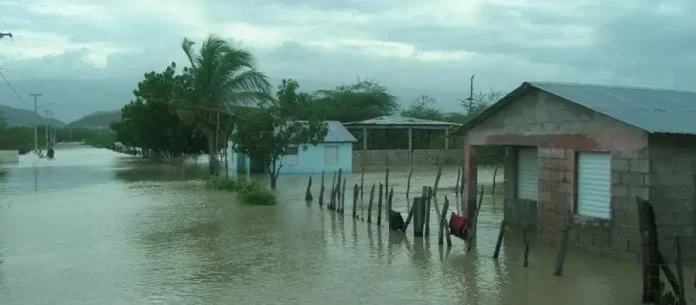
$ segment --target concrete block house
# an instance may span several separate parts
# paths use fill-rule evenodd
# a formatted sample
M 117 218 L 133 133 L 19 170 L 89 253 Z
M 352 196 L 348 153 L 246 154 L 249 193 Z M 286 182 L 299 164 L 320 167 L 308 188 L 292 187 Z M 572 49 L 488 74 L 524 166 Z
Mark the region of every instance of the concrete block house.
M 696 170 L 696 93 L 652 89 L 573 84 L 526 82 L 454 132 L 464 136 L 465 176 L 465 199 L 476 200 L 476 147 L 488 145 L 505 146 L 504 162 L 505 214 L 506 221 L 516 227 L 527 226 L 543 240 L 556 241 L 571 212 L 571 244 L 603 254 L 616 254 L 636 259 L 641 251 L 636 196 L 653 203 L 660 236 L 660 249 L 668 260 L 674 257 L 674 234 L 681 236 L 687 257 L 694 254 L 696 231 L 695 183 L 693 176 Z
M 352 168 L 352 146 L 357 140 L 339 121 L 326 121 L 328 128 L 328 132 L 323 142 L 316 145 L 308 145 L 306 150 L 302 149 L 301 145 L 296 145 L 288 148 L 287 153 L 282 159 L 283 166 L 280 172 L 281 174 L 298 174 L 321 173 L 323 170 L 329 173 L 342 169 L 343 172 L 351 172 Z M 231 150 L 228 157 L 229 168 L 230 172 L 261 173 L 265 171 L 262 164 L 259 164 L 244 154 L 235 152 Z M 228 143 L 232 148 L 232 142 Z

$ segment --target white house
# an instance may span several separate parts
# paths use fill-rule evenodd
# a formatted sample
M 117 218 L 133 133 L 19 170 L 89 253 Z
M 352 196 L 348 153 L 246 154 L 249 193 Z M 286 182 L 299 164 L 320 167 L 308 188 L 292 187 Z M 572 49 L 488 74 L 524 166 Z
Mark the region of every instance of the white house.
M 303 150 L 301 146 L 292 146 L 287 149 L 287 155 L 283 156 L 281 174 L 316 173 L 337 171 L 341 168 L 343 172 L 351 172 L 352 168 L 352 145 L 358 140 L 338 121 L 326 121 L 328 128 L 328 132 L 323 142 L 316 145 L 307 145 L 307 149 Z M 238 153 L 231 150 L 228 157 L 229 172 L 261 173 L 265 171 L 262 164 L 258 164 L 242 153 Z M 228 144 L 232 148 L 232 141 Z

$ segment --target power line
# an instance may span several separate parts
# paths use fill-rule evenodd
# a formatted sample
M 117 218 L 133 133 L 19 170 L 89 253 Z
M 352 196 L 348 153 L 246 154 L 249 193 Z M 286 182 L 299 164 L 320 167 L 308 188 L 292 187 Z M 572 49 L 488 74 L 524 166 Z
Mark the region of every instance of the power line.
M 2 72 L 2 69 L 0 69 L 0 76 L 8 86 L 11 90 L 17 97 L 20 101 L 25 102 L 26 102 L 22 97 L 15 89 Z

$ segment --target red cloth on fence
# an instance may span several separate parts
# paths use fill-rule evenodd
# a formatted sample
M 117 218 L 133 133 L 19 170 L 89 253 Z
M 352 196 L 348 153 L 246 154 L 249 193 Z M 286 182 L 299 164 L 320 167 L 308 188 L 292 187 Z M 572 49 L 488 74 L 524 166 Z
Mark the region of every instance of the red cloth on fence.
M 453 212 L 452 211 L 449 223 L 450 233 L 451 234 L 462 239 L 466 239 L 467 237 L 468 219 Z

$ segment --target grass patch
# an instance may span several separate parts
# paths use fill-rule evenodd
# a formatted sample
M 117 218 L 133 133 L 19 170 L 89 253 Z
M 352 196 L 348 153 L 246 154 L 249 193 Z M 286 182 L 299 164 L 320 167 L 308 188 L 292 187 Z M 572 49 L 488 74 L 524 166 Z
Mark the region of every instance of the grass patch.
M 276 205 L 276 199 L 275 195 L 260 183 L 254 180 L 229 178 L 223 177 L 212 177 L 207 180 L 206 185 L 210 189 L 238 192 L 237 193 L 242 203 L 252 205 Z

